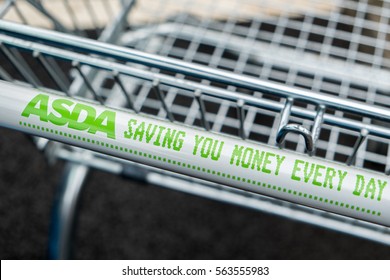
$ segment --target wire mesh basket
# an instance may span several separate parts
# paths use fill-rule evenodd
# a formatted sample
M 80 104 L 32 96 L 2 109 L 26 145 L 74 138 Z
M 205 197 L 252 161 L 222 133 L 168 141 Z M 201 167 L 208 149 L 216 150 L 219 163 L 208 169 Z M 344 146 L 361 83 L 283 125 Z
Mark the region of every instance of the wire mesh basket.
M 0 72 L 1 79 L 14 85 L 33 88 L 82 100 L 91 100 L 106 107 L 164 119 L 191 128 L 229 136 L 246 143 L 258 143 L 333 162 L 375 172 L 379 176 L 388 176 L 390 172 L 390 78 L 390 2 L 378 0 L 346 1 L 289 1 L 289 6 L 282 1 L 227 0 L 216 1 L 84 0 L 40 1 L 36 0 L 16 1 L 4 1 L 0 11 L 0 39 L 1 59 Z M 68 258 L 70 237 L 78 195 L 88 170 L 94 168 L 139 179 L 160 186 L 270 213 L 390 245 L 390 232 L 387 226 L 344 216 L 213 182 L 206 177 L 196 178 L 128 160 L 41 137 L 33 136 L 33 140 L 38 149 L 43 151 L 50 161 L 60 159 L 68 162 L 61 189 L 64 198 L 58 203 L 51 240 L 51 253 L 54 258 Z

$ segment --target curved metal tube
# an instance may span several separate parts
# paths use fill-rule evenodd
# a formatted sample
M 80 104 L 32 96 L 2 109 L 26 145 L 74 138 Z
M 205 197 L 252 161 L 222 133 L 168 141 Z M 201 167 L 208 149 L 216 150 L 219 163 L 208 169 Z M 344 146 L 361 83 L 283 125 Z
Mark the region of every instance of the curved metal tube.
M 67 163 L 64 172 L 63 177 L 60 183 L 56 200 L 53 209 L 51 220 L 49 239 L 49 259 L 69 259 L 71 255 L 71 246 L 74 229 L 75 220 L 77 215 L 77 206 L 83 184 L 88 173 L 89 167 L 76 163 Z
M 277 144 L 280 145 L 284 142 L 286 135 L 291 132 L 296 133 L 302 135 L 305 141 L 307 151 L 311 153 L 314 149 L 314 143 L 313 138 L 311 133 L 308 129 L 301 125 L 297 124 L 288 124 L 284 126 L 278 131 L 278 133 L 276 139 Z

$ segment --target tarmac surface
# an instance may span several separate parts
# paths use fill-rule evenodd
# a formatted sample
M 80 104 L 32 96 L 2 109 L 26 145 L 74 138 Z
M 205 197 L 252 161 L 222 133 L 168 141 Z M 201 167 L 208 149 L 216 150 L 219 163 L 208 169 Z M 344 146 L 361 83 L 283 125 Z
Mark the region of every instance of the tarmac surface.
M 97 171 L 91 171 L 82 194 L 78 222 L 73 249 L 74 259 L 390 259 L 390 248 L 383 245 L 271 215 L 220 203 L 136 182 L 113 175 Z M 0 259 L 46 259 L 50 215 L 57 183 L 61 177 L 62 161 L 50 167 L 44 157 L 22 133 L 0 127 Z

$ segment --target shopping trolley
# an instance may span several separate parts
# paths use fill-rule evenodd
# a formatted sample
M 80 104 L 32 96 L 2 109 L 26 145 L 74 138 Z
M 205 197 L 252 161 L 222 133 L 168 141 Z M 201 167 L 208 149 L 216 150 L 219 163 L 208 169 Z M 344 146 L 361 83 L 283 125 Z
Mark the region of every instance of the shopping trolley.
M 69 1 L 7 0 L 0 10 L 0 47 L 3 62 L 0 66 L 2 111 L 0 124 L 31 134 L 33 142 L 52 161 L 56 159 L 66 160 L 65 176 L 59 191 L 62 195 L 54 211 L 50 241 L 50 253 L 53 258 L 69 258 L 70 240 L 78 197 L 88 170 L 92 168 L 123 175 L 163 187 L 258 210 L 368 239 L 390 245 L 388 217 L 390 202 L 385 194 L 390 171 L 390 94 L 389 90 L 390 46 L 389 30 L 390 6 L 389 1 L 290 1 L 288 6 L 281 1 L 151 1 L 147 0 L 97 1 Z M 198 141 L 209 138 L 216 148 L 214 162 L 201 157 L 190 160 L 191 154 L 174 154 L 175 143 L 167 141 L 168 150 L 146 145 L 142 135 L 159 127 L 171 132 L 178 130 Z M 333 190 L 332 197 L 342 197 L 341 181 L 352 173 L 357 182 L 351 188 L 364 206 L 318 195 L 305 192 L 292 187 L 295 183 L 286 179 L 298 178 L 303 186 L 310 180 Z M 296 156 L 301 159 L 293 161 L 291 178 L 274 178 L 271 185 L 265 178 L 266 174 L 283 172 L 282 160 Z M 217 139 L 233 149 L 229 162 L 219 163 Z M 120 140 L 110 133 L 110 113 L 115 114 L 125 135 Z M 67 130 L 53 129 L 52 123 L 65 115 Z M 276 161 L 280 152 L 280 165 L 275 172 L 265 161 Z M 76 127 L 82 110 L 84 114 L 84 127 Z M 249 175 L 257 169 L 262 172 L 257 181 Z M 77 119 L 72 125 L 68 122 L 74 113 Z M 207 148 L 198 151 L 208 157 Z M 35 114 L 35 122 L 25 119 Z M 127 137 L 131 144 L 120 142 Z M 16 119 L 15 108 L 21 108 Z M 189 144 L 185 138 L 180 145 Z M 337 169 L 340 175 L 336 184 Z M 258 162 L 248 162 L 256 157 Z M 279 179 L 285 186 L 278 186 Z M 38 110 L 46 110 L 43 116 Z

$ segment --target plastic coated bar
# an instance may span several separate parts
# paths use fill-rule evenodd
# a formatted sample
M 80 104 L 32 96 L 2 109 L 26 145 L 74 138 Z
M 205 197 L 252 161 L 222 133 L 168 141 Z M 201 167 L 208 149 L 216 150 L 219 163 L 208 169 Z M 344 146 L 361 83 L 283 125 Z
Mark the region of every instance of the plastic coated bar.
M 294 153 L 255 143 L 200 130 L 186 126 L 120 110 L 116 110 L 99 105 L 57 95 L 44 93 L 40 90 L 18 86 L 0 81 L 0 125 L 57 141 L 152 166 L 276 198 L 383 225 L 390 226 L 390 199 L 389 178 L 381 174 L 320 159 Z M 81 111 L 85 112 L 83 116 L 79 116 Z M 61 104 L 67 104 L 66 110 Z

